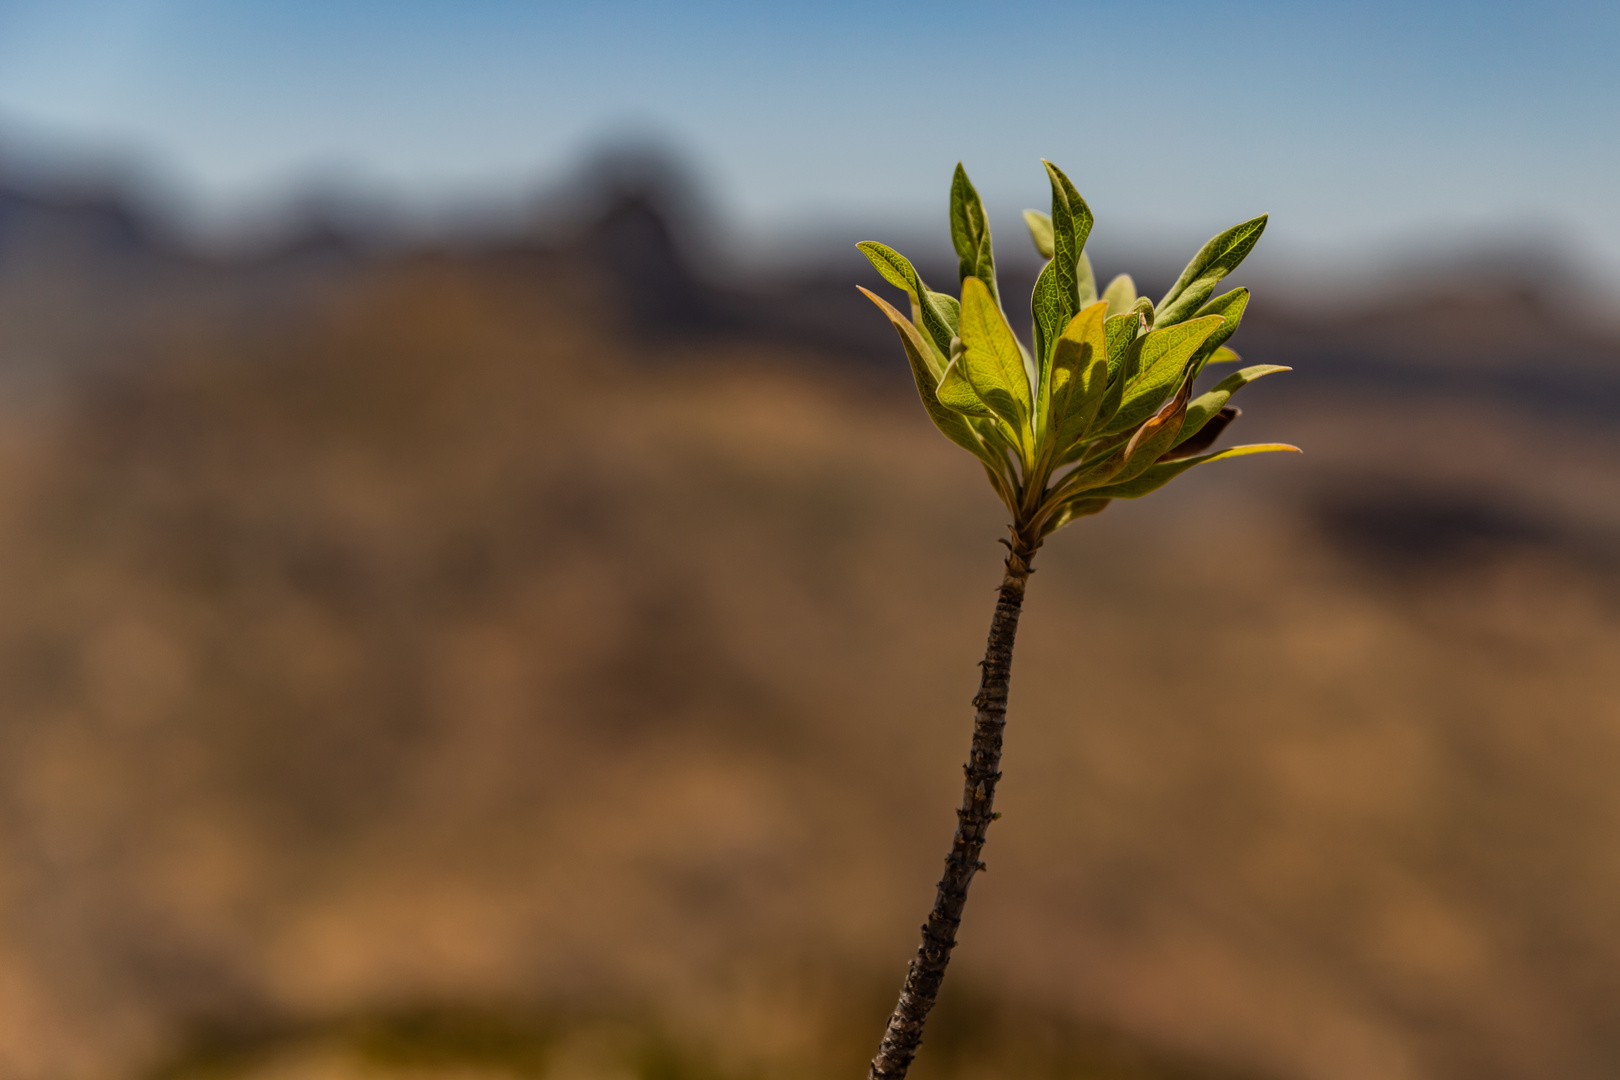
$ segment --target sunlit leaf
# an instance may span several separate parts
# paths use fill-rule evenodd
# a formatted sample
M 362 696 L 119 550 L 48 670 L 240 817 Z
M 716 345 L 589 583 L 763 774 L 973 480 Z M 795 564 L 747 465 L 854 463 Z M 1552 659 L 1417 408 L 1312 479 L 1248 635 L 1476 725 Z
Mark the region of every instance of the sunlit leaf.
M 1042 530 L 1042 536 L 1050 535 L 1076 519 L 1097 514 L 1106 508 L 1110 499 L 1078 496 L 1062 502 L 1055 513 L 1045 524 Z
M 1219 316 L 1210 316 L 1196 320 L 1151 331 L 1133 345 L 1139 354 L 1133 366 L 1128 351 L 1126 371 L 1127 382 L 1119 410 L 1099 433 L 1105 435 L 1129 430 L 1148 418 L 1183 377 L 1192 356 L 1204 341 L 1221 323 Z
M 1156 326 L 1155 308 L 1149 297 L 1139 296 L 1131 309 L 1137 314 L 1144 325 L 1150 328 Z
M 1254 444 L 1235 447 L 1209 454 L 1156 464 L 1129 481 L 1100 487 L 1086 493 L 1091 498 L 1138 498 L 1157 490 L 1173 479 L 1194 466 L 1223 459 L 1267 452 L 1300 452 L 1298 447 L 1286 444 Z
M 960 304 L 957 298 L 949 294 L 930 291 L 928 295 L 935 305 L 944 319 L 953 336 L 958 333 Z
M 953 244 L 959 259 L 960 278 L 976 277 L 984 283 L 991 295 L 999 304 L 999 295 L 994 266 L 990 229 L 982 202 L 959 162 L 953 175 L 950 218 Z
M 979 397 L 966 377 L 961 356 L 957 356 L 948 365 L 937 389 L 937 395 L 941 403 L 954 410 L 972 416 L 989 416 L 994 415 Z
M 1088 255 L 1083 250 L 1079 257 L 1076 274 L 1078 302 L 1081 309 L 1089 306 L 1099 299 L 1094 271 Z
M 1170 326 L 1189 318 L 1211 295 L 1217 283 L 1239 265 L 1256 244 L 1267 223 L 1267 215 L 1261 215 L 1223 232 L 1210 240 L 1191 261 L 1175 284 L 1159 302 L 1157 325 Z
M 1055 344 L 1050 376 L 1049 425 L 1056 448 L 1060 452 L 1084 435 L 1094 421 L 1108 385 L 1107 341 L 1104 326 L 1106 303 L 1094 303 L 1076 315 Z
M 1227 427 L 1241 415 L 1241 410 L 1228 404 L 1206 419 L 1197 432 L 1179 441 L 1172 450 L 1160 456 L 1159 461 L 1167 461 L 1194 456 L 1208 451 L 1224 432 Z
M 1141 331 L 1141 320 L 1132 312 L 1127 312 L 1117 315 L 1111 315 L 1105 319 L 1105 331 L 1107 342 L 1107 355 L 1111 379 L 1125 364 L 1127 351 Z
M 1109 303 L 1108 314 L 1111 318 L 1129 312 L 1136 302 L 1137 294 L 1134 282 L 1129 274 L 1121 273 L 1111 280 L 1102 296 Z
M 1198 370 L 1210 362 L 1227 362 L 1215 359 L 1225 344 L 1236 332 L 1241 322 L 1249 300 L 1249 291 L 1245 288 L 1239 288 L 1214 298 L 1199 308 L 1195 317 L 1218 315 L 1224 319 L 1223 324 L 1207 338 L 1194 357 L 1194 365 Z
M 1139 353 L 1138 342 L 1142 324 L 1140 318 L 1132 311 L 1105 318 L 1105 332 L 1109 382 L 1094 422 L 1105 430 L 1122 405 L 1126 386 L 1132 372 L 1133 362 Z
M 1023 217 L 1037 251 L 1043 258 L 1050 259 L 1054 253 L 1054 243 L 1052 219 L 1047 213 L 1027 208 L 1023 213 Z
M 904 316 L 885 300 L 862 287 L 861 292 L 874 302 L 895 327 L 911 366 L 919 394 L 929 416 L 939 430 L 949 439 L 971 452 L 999 473 L 1005 471 L 1006 463 L 999 460 L 993 450 L 984 443 L 963 415 L 944 406 L 937 398 L 937 381 L 924 357 L 926 345 L 919 331 Z
M 1190 398 L 1194 377 L 1189 371 L 1177 392 L 1137 429 L 1123 450 L 1124 466 L 1112 479 L 1111 484 L 1123 483 L 1142 473 L 1172 447 L 1179 437 Z
M 1200 395 L 1189 404 L 1178 444 L 1197 435 L 1207 420 L 1219 413 L 1236 391 L 1251 382 L 1273 373 L 1292 370 L 1288 367 L 1276 365 L 1255 365 L 1230 374 L 1210 390 Z
M 906 258 L 885 245 L 874 241 L 865 241 L 856 245 L 886 280 L 907 293 L 912 303 L 913 320 L 925 330 L 939 354 L 938 362 L 934 367 L 936 375 L 944 369 L 944 358 L 948 355 L 950 338 L 955 335 L 955 329 L 933 298 L 942 295 L 928 290 L 910 262 Z
M 1043 383 L 1049 369 L 1053 344 L 1080 308 L 1078 284 L 1079 258 L 1093 224 L 1092 212 L 1062 170 L 1049 162 L 1044 162 L 1052 190 L 1053 256 L 1038 276 L 1031 299 L 1037 368 Z
M 962 357 L 963 369 L 976 394 L 997 416 L 1021 433 L 1025 430 L 1030 416 L 1032 399 L 1023 353 L 999 306 L 987 287 L 977 277 L 968 277 L 963 283 L 960 335 L 964 347 Z

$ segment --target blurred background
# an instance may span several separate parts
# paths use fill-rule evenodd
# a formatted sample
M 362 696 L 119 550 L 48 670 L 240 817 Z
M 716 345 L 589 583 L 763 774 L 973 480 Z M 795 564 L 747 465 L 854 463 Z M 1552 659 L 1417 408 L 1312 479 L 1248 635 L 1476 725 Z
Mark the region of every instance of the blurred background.
M 917 1080 L 1434 1080 L 1620 1076 L 1620 9 L 1611 4 L 748 4 L 122 0 L 0 0 L 0 1077 L 19 1080 L 829 1080 L 862 1076 L 906 967 L 949 840 L 1001 552 L 999 508 L 975 463 L 929 427 L 891 331 L 854 288 L 880 285 L 852 242 L 879 238 L 910 254 L 935 287 L 955 286 L 945 218 L 951 168 L 962 159 L 988 203 L 1014 320 L 1038 266 L 1018 212 L 1048 204 L 1041 156 L 1065 167 L 1098 214 L 1090 251 L 1102 278 L 1128 269 L 1155 298 L 1209 235 L 1264 210 L 1271 227 L 1235 281 L 1256 289 L 1236 349 L 1296 369 L 1247 389 L 1235 440 L 1296 442 L 1307 453 L 1221 463 L 1059 534 L 1040 555 L 1019 645 L 1000 810 Z

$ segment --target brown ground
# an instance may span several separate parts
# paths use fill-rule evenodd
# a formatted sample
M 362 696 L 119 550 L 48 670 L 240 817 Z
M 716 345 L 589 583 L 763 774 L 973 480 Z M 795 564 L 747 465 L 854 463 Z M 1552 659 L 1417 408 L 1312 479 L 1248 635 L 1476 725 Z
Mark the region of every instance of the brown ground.
M 625 339 L 590 276 L 541 260 L 414 259 L 388 261 L 251 321 L 220 312 L 148 333 L 162 359 L 83 379 L 8 414 L 0 442 L 0 1076 L 19 1080 L 224 1075 L 270 1080 L 542 1074 L 555 1080 L 855 1077 L 875 1043 L 948 842 L 980 651 L 999 575 L 998 509 L 971 460 L 933 433 L 909 395 L 816 352 L 721 338 Z M 1620 1075 L 1620 605 L 1613 560 L 1620 456 L 1612 429 L 1557 422 L 1479 401 L 1405 403 L 1309 385 L 1250 404 L 1243 438 L 1291 437 L 1309 454 L 1215 464 L 1146 504 L 1121 504 L 1057 537 L 1038 560 L 1015 670 L 1002 803 L 920 1078 L 1258 1076 L 1337 1080 Z

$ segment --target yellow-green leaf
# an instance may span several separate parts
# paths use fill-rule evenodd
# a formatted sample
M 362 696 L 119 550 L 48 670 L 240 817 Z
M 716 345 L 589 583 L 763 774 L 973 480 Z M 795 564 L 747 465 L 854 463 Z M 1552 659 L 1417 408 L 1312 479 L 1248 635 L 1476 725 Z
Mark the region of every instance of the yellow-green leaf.
M 959 161 L 953 175 L 950 216 L 953 245 L 959 257 L 959 273 L 964 282 L 969 276 L 979 278 L 999 304 L 999 294 L 996 281 L 990 230 L 982 202 Z
M 978 396 L 964 373 L 961 357 L 959 356 L 949 363 L 937 389 L 937 395 L 941 403 L 958 412 L 972 416 L 984 417 L 994 415 Z
M 1047 213 L 1027 208 L 1023 213 L 1023 217 L 1037 251 L 1043 258 L 1050 259 L 1054 253 L 1054 240 L 1052 218 Z
M 1191 401 L 1176 446 L 1195 436 L 1209 419 L 1220 412 L 1234 393 L 1245 385 L 1269 374 L 1291 370 L 1291 368 L 1277 365 L 1255 365 L 1230 374 L 1213 388 Z
M 1231 228 L 1211 239 L 1190 262 L 1176 282 L 1159 303 L 1158 325 L 1169 326 L 1187 319 L 1209 298 L 1218 282 L 1240 264 L 1258 241 L 1267 224 L 1267 215 L 1262 215 Z
M 861 290 L 888 318 L 897 331 L 911 367 L 920 397 L 931 420 L 946 437 L 969 451 L 999 473 L 1006 469 L 1006 461 L 999 461 L 994 451 L 984 443 L 964 416 L 944 406 L 937 398 L 937 381 L 924 358 L 926 345 L 919 331 L 904 316 L 885 300 L 865 288 Z
M 1049 371 L 1052 349 L 1057 338 L 1079 309 L 1079 260 L 1093 223 L 1092 212 L 1062 170 L 1044 160 L 1052 191 L 1053 256 L 1038 276 L 1031 298 L 1035 347 L 1034 357 L 1039 381 L 1044 382 Z
M 1083 250 L 1079 257 L 1077 265 L 1077 291 L 1079 307 L 1083 309 L 1094 303 L 1099 299 L 1096 284 L 1095 273 L 1088 255 Z
M 1221 326 L 1207 338 L 1194 357 L 1195 366 L 1199 369 L 1212 362 L 1226 362 L 1215 358 L 1224 345 L 1238 329 L 1249 300 L 1249 291 L 1245 288 L 1238 288 L 1213 299 L 1197 310 L 1196 317 L 1219 315 L 1224 320 Z
M 1195 376 L 1189 371 L 1175 395 L 1136 430 L 1122 452 L 1125 460 L 1124 466 L 1110 483 L 1122 483 L 1142 473 L 1174 445 L 1182 428 Z
M 949 342 L 955 331 L 935 299 L 943 294 L 930 292 L 908 259 L 887 246 L 875 241 L 864 241 L 856 245 L 885 279 L 908 294 L 911 301 L 913 322 L 924 330 L 939 356 L 930 358 L 936 377 L 942 372 L 949 349 Z
M 1196 320 L 1150 331 L 1137 344 L 1139 352 L 1134 372 L 1127 366 L 1123 401 L 1118 412 L 1099 434 L 1109 434 L 1127 431 L 1149 417 L 1184 376 L 1191 358 L 1204 341 L 1221 323 L 1220 316 L 1208 316 Z
M 960 335 L 964 349 L 963 370 L 977 395 L 994 413 L 1019 433 L 1026 432 L 1031 410 L 1032 397 L 1022 351 L 998 304 L 984 283 L 974 276 L 963 281 Z
M 1132 277 L 1128 274 L 1121 273 L 1111 280 L 1102 295 L 1109 305 L 1107 314 L 1111 317 L 1129 312 L 1136 303 L 1137 291 Z
M 1106 498 L 1095 498 L 1082 495 L 1065 500 L 1059 506 L 1055 514 L 1047 520 L 1042 529 L 1042 536 L 1050 535 L 1076 519 L 1097 514 L 1107 507 L 1110 500 Z
M 1074 316 L 1054 347 L 1050 380 L 1049 425 L 1058 453 L 1066 450 L 1077 440 L 1083 437 L 1095 419 L 1108 385 L 1107 341 L 1104 323 L 1107 305 L 1099 302 L 1089 306 Z
M 1300 452 L 1299 448 L 1288 444 L 1253 444 L 1231 448 L 1200 456 L 1158 463 L 1131 480 L 1096 488 L 1085 493 L 1090 498 L 1138 498 L 1157 490 L 1180 474 L 1197 465 L 1223 459 L 1267 452 Z

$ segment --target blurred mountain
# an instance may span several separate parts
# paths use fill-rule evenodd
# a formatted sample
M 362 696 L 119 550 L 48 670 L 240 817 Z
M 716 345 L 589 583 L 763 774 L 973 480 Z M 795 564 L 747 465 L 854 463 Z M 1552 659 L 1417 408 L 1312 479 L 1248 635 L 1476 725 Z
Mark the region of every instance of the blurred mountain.
M 952 827 L 978 658 L 999 569 L 997 509 L 973 463 L 928 427 L 888 329 L 852 287 L 867 271 L 737 282 L 698 250 L 657 186 L 629 186 L 575 221 L 461 242 L 385 244 L 334 219 L 233 257 L 194 250 L 115 200 L 11 192 L 0 207 L 0 884 L 0 1077 L 534 1077 L 568 1080 L 812 1080 L 859 1073 L 899 982 Z M 1247 390 L 1238 436 L 1303 444 L 1302 459 L 1212 465 L 1144 504 L 1119 503 L 1042 551 L 1020 644 L 999 823 L 917 1080 L 1029 1075 L 1057 1080 L 1608 1078 L 1620 1069 L 1620 871 L 1620 670 L 1620 439 L 1612 421 L 1618 346 L 1532 290 L 1457 285 L 1338 313 L 1285 310 L 1261 293 L 1235 342 L 1249 360 L 1297 367 Z

